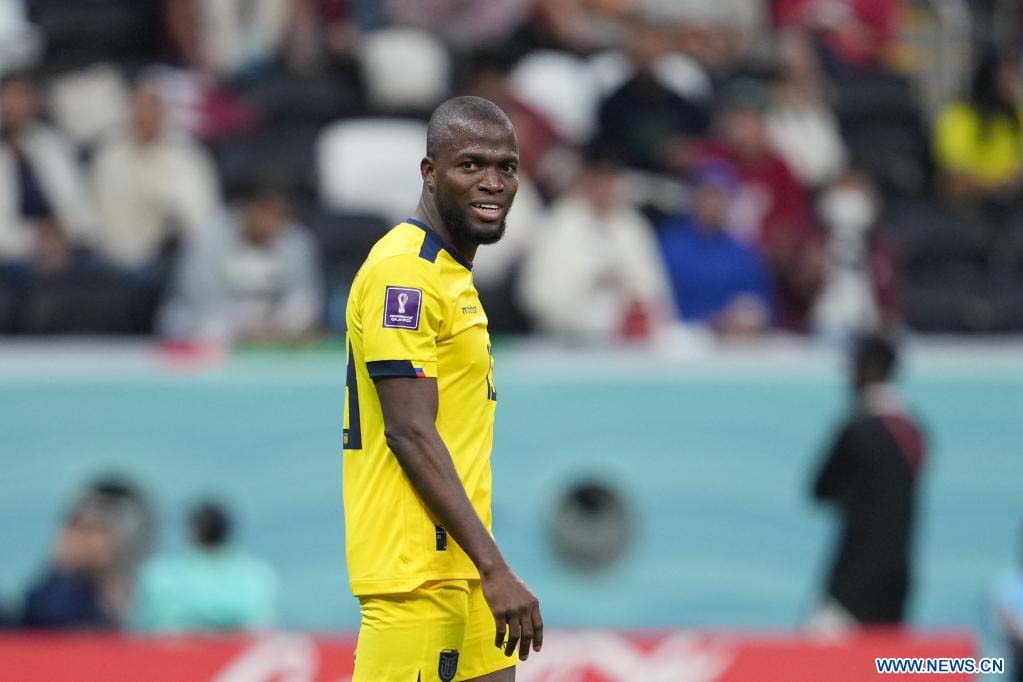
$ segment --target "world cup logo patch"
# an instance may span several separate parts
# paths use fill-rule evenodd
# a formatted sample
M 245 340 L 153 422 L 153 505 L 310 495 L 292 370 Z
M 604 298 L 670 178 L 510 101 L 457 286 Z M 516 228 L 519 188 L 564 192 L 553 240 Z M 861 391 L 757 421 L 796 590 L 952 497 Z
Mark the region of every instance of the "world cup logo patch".
M 407 329 L 414 330 L 418 329 L 423 294 L 421 289 L 395 286 L 387 286 L 385 293 L 385 300 L 383 326 L 387 328 Z
M 438 667 L 438 672 L 441 682 L 451 682 L 456 674 L 458 662 L 459 654 L 458 650 L 444 650 L 440 652 Z

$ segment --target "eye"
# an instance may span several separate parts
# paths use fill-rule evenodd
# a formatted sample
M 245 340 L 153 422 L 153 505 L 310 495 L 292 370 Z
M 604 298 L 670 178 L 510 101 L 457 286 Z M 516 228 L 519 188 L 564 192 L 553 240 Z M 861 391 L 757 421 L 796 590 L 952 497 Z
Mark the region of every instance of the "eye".
M 460 165 L 462 169 L 468 170 L 472 170 L 476 168 L 476 162 L 469 160 L 464 160 Z
M 501 167 L 502 172 L 511 173 L 515 173 L 518 167 L 514 164 L 508 163 L 504 163 Z

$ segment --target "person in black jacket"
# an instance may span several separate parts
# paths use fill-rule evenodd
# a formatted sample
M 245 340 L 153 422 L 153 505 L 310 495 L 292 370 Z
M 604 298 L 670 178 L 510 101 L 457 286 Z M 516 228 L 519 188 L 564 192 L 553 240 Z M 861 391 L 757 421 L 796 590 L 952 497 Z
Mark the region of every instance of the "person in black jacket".
M 920 426 L 903 404 L 891 383 L 897 360 L 895 347 L 885 338 L 872 336 L 861 339 L 854 348 L 852 365 L 855 402 L 853 413 L 841 427 L 816 479 L 813 491 L 816 500 L 836 505 L 844 525 L 826 585 L 826 595 L 810 618 L 809 627 L 818 630 L 840 630 L 861 625 L 902 624 L 911 585 L 912 546 L 918 482 L 926 457 L 926 443 Z

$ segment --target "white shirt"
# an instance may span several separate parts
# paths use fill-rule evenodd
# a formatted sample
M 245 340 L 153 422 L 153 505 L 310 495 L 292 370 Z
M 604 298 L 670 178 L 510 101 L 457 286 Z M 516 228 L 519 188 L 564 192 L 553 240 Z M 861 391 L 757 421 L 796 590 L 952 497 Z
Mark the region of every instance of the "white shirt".
M 172 234 L 191 234 L 210 222 L 219 204 L 219 191 L 215 169 L 207 151 L 186 138 L 176 139 L 161 139 L 149 145 L 140 145 L 127 135 L 108 141 L 98 153 L 94 165 L 93 183 L 100 217 L 95 246 L 114 262 L 127 266 L 142 266 L 155 257 L 163 241 Z
M 644 305 L 654 320 L 672 318 L 674 313 L 662 259 L 650 226 L 639 212 L 627 204 L 617 204 L 606 217 L 598 215 L 590 203 L 578 196 L 570 196 L 555 202 L 533 250 L 525 259 L 518 292 L 522 305 L 545 331 L 591 343 L 613 342 L 621 328 L 628 308 L 634 301 Z
M 20 141 L 21 149 L 36 177 L 61 227 L 73 241 L 89 243 L 93 235 L 95 215 L 84 186 L 74 147 L 58 132 L 43 124 L 37 124 L 23 132 Z M 32 232 L 19 215 L 20 198 L 17 157 L 7 145 L 0 145 L 0 258 L 24 258 L 29 256 L 33 246 Z

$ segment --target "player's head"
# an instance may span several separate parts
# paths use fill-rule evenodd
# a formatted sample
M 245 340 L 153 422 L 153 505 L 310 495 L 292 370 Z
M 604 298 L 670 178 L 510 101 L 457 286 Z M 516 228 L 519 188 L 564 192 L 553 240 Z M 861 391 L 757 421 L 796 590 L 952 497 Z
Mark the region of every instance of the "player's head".
M 227 542 L 231 529 L 230 519 L 225 509 L 215 502 L 206 501 L 196 505 L 189 515 L 189 528 L 192 539 L 195 544 L 204 549 L 214 549 L 223 545 Z
M 447 100 L 435 109 L 428 124 L 426 156 L 421 163 L 421 172 L 424 182 L 424 200 L 433 202 L 445 227 L 455 236 L 477 244 L 487 244 L 497 242 L 504 233 L 506 217 L 518 188 L 518 143 L 510 120 L 498 106 L 486 99 L 470 96 L 463 96 Z
M 868 385 L 890 381 L 895 372 L 898 358 L 896 348 L 891 341 L 879 335 L 867 335 L 858 339 L 853 350 L 852 363 L 854 387 L 858 390 Z
M 253 181 L 241 189 L 240 196 L 242 204 L 242 234 L 249 243 L 259 246 L 264 246 L 268 244 L 287 227 L 291 214 L 290 186 L 284 179 L 267 175 Z

